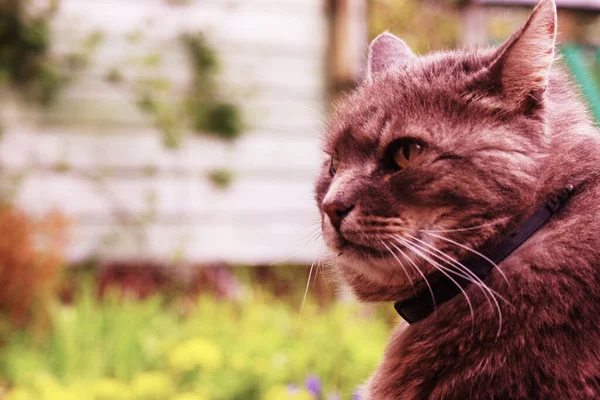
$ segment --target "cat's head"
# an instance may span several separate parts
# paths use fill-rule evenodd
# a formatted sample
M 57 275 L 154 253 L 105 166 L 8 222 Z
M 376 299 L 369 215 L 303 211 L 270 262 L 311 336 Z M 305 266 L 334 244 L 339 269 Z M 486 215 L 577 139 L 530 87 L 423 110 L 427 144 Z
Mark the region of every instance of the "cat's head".
M 547 93 L 554 56 L 556 29 L 556 8 L 553 0 L 542 0 L 523 27 L 499 48 L 445 52 L 416 57 L 403 41 L 388 33 L 381 34 L 370 44 L 367 76 L 364 83 L 338 108 L 328 125 L 323 147 L 326 154 L 316 186 L 316 199 L 321 212 L 323 237 L 336 258 L 335 263 L 360 298 L 367 300 L 396 300 L 412 293 L 411 282 L 422 286 L 424 277 L 436 269 L 429 260 L 439 261 L 437 249 L 458 260 L 467 254 L 465 247 L 477 249 L 495 240 L 512 228 L 512 224 L 535 207 L 539 173 L 549 143 L 546 123 Z

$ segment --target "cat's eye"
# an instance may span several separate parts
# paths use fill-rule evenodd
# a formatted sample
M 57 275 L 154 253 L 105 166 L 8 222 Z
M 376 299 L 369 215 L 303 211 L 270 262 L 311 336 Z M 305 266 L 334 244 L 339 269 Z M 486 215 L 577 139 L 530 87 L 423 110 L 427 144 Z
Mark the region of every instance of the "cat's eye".
M 423 146 L 417 142 L 413 140 L 403 140 L 395 146 L 393 156 L 393 160 L 396 167 L 402 169 L 406 168 L 412 162 L 422 154 L 423 150 Z
M 330 165 L 329 172 L 332 177 L 336 174 L 339 161 L 336 157 L 332 157 L 331 160 Z

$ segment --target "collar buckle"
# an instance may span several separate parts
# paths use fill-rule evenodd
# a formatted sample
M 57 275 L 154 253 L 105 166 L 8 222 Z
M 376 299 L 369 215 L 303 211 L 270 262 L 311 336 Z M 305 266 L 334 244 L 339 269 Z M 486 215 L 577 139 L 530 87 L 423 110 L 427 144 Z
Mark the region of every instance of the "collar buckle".
M 574 186 L 569 184 L 565 187 L 561 189 L 547 201 L 546 206 L 551 213 L 556 213 L 566 202 L 570 197 L 574 190 Z

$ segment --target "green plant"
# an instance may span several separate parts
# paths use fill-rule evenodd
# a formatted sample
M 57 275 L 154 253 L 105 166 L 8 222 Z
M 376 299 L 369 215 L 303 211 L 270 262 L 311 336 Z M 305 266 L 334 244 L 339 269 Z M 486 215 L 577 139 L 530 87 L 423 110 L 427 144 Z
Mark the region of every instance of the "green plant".
M 210 181 L 219 189 L 225 189 L 230 186 L 233 180 L 233 175 L 231 171 L 226 169 L 218 169 L 210 172 L 209 177 Z
M 12 388 L 7 398 L 51 400 L 58 398 L 72 398 L 96 400 L 210 399 L 215 400 L 237 399 L 252 400 L 315 400 L 321 395 L 339 393 L 347 400 L 356 386 L 364 381 L 377 364 L 389 331 L 387 324 L 383 318 L 366 317 L 358 305 L 337 303 L 321 310 L 309 301 L 300 315 L 298 305 L 292 307 L 263 292 L 247 288 L 241 299 L 221 301 L 207 297 L 199 298 L 193 309 L 184 313 L 178 301 L 170 305 L 157 297 L 136 301 L 111 297 L 101 303 L 84 291 L 71 305 L 57 305 L 51 314 L 51 333 L 45 341 L 36 340 L 27 332 L 15 332 L 0 354 L 0 374 Z M 297 385 L 297 390 L 287 385 Z
M 78 49 L 62 57 L 51 54 L 50 50 L 52 35 L 50 27 L 50 23 L 59 5 L 59 0 L 34 1 L 26 0 L 3 0 L 0 6 L 0 80 L 17 89 L 28 97 L 43 105 L 49 105 L 54 101 L 62 88 L 71 80 L 74 75 L 87 65 L 90 54 L 94 51 L 103 40 L 102 32 L 93 32 L 82 40 Z
M 188 114 L 192 120 L 193 128 L 199 132 L 205 132 L 226 139 L 234 139 L 241 133 L 243 126 L 241 113 L 237 105 L 223 100 L 215 78 L 219 68 L 219 61 L 215 50 L 209 46 L 205 36 L 201 33 L 185 34 L 181 38 L 192 64 L 193 70 L 193 82 L 188 94 L 187 103 Z
M 47 7 L 32 15 L 32 8 L 30 2 L 26 0 L 4 0 L 0 8 L 0 76 L 4 77 L 5 81 L 24 90 L 30 95 L 42 103 L 47 104 L 53 100 L 57 90 L 63 80 L 58 71 L 56 64 L 49 55 L 50 37 L 50 19 L 56 10 L 57 2 L 53 1 L 48 2 Z
M 118 67 L 111 67 L 106 73 L 105 77 L 106 81 L 111 82 L 109 83 L 116 84 L 121 83 L 124 79 L 123 75 L 121 71 Z
M 157 129 L 163 134 L 163 144 L 168 148 L 178 148 L 188 128 L 200 134 L 206 134 L 228 140 L 236 139 L 244 128 L 242 113 L 237 105 L 223 98 L 217 79 L 219 71 L 219 61 L 216 51 L 210 46 L 202 33 L 182 35 L 180 39 L 191 63 L 192 79 L 184 99 L 180 99 L 174 92 L 171 83 L 167 78 L 158 75 L 154 72 L 162 63 L 161 52 L 153 52 L 141 58 L 137 64 L 146 71 L 143 78 L 134 78 L 134 90 L 136 94 L 137 104 L 140 109 L 151 116 Z M 112 83 L 122 83 L 123 77 L 119 70 L 113 68 L 107 72 L 106 79 Z
M 205 127 L 210 132 L 218 133 L 222 138 L 229 139 L 237 138 L 242 129 L 242 119 L 238 107 L 230 103 L 217 103 L 209 107 L 206 117 Z

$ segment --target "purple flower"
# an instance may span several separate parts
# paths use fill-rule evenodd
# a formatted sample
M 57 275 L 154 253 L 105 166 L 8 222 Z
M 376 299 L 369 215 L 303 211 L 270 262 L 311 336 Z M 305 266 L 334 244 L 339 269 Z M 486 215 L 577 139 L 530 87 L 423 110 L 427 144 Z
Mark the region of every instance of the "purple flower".
M 354 392 L 352 395 L 352 399 L 355 400 L 361 400 L 360 396 L 358 392 Z
M 315 375 L 309 375 L 306 379 L 306 387 L 308 391 L 318 399 L 320 399 L 321 395 L 322 387 L 320 379 Z

